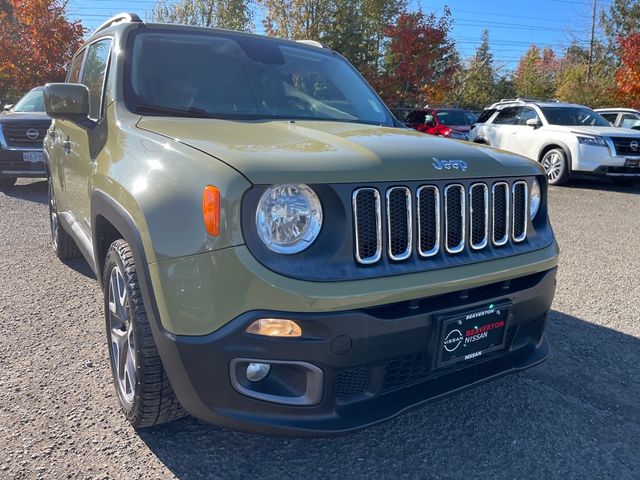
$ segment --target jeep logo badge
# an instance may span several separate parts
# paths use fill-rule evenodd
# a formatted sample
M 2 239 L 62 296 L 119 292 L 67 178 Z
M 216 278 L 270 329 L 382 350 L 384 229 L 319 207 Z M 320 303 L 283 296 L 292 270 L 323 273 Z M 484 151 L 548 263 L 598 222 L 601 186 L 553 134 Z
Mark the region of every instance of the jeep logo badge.
M 465 173 L 468 167 L 466 162 L 462 160 L 441 160 L 433 156 L 433 161 L 432 165 L 434 169 L 439 170 L 445 169 L 449 170 L 452 169 L 456 169 L 460 170 Z
M 26 131 L 26 135 L 29 139 L 34 140 L 35 140 L 39 137 L 39 133 L 37 129 L 33 128 L 31 128 Z
M 639 143 L 637 141 L 633 141 L 630 143 L 630 147 L 633 151 L 637 151 L 639 147 Z

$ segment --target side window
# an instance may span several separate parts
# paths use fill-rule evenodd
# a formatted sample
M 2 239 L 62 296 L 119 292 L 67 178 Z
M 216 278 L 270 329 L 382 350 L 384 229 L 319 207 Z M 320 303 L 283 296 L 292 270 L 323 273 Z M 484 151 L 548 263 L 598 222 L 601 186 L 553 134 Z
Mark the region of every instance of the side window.
M 631 128 L 639 125 L 640 123 L 640 116 L 639 116 L 635 114 L 624 114 L 621 116 L 620 123 L 620 127 L 625 128 Z
M 425 115 L 424 124 L 429 125 L 429 126 L 434 125 L 434 117 L 433 113 L 429 113 Z
M 80 75 L 80 72 L 84 55 L 84 50 L 80 51 L 74 58 L 71 64 L 69 71 L 67 82 L 70 83 L 78 83 Z
M 509 107 L 501 110 L 497 117 L 495 119 L 493 123 L 503 125 L 516 125 L 518 115 L 521 110 L 521 107 Z
M 519 115 L 518 114 L 518 119 L 517 124 L 520 125 L 526 125 L 527 120 L 532 119 L 538 119 L 538 115 L 536 113 L 532 108 L 528 107 L 523 107 Z
M 608 121 L 614 124 L 615 124 L 617 118 L 617 114 L 615 113 L 605 113 L 600 115 L 605 118 Z
M 496 109 L 485 109 L 478 118 L 476 122 L 477 123 L 486 123 L 494 113 L 495 113 Z
M 105 77 L 111 44 L 111 39 L 106 39 L 97 42 L 89 46 L 82 78 L 82 83 L 87 86 L 89 93 L 89 117 L 93 119 L 98 119 L 101 115 L 102 96 Z

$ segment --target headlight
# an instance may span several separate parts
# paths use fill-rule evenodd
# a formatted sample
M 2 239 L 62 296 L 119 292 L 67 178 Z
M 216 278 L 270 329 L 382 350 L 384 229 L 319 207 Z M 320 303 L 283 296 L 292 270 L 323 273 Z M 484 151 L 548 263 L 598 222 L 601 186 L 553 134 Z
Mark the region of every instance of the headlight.
M 256 214 L 256 223 L 258 235 L 267 247 L 272 251 L 283 254 L 294 254 L 302 251 L 309 247 L 317 237 L 322 225 L 322 208 L 318 198 L 311 188 L 303 184 L 285 184 L 271 186 L 264 192 L 259 201 Z
M 599 136 L 587 136 L 577 135 L 578 143 L 591 146 L 596 146 L 607 147 L 606 143 L 603 137 Z
M 530 197 L 530 216 L 532 220 L 535 218 L 539 210 L 541 203 L 541 190 L 539 182 L 536 178 L 534 178 L 531 186 Z

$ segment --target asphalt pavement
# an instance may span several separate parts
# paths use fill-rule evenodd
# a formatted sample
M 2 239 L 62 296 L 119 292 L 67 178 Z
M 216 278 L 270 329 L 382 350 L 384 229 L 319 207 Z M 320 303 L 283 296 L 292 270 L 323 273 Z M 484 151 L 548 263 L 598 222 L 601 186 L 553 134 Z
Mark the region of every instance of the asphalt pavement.
M 81 260 L 61 264 L 50 248 L 45 181 L 23 181 L 0 195 L 0 478 L 139 478 L 302 479 L 329 478 L 574 479 L 640 479 L 640 186 L 623 188 L 599 182 L 583 182 L 550 191 L 551 219 L 562 250 L 557 293 L 547 333 L 553 351 L 547 361 L 538 367 L 427 405 L 372 428 L 344 436 L 321 439 L 272 438 L 228 431 L 188 418 L 151 430 L 134 431 L 119 412 L 110 376 L 102 312 L 102 293 L 87 264 Z

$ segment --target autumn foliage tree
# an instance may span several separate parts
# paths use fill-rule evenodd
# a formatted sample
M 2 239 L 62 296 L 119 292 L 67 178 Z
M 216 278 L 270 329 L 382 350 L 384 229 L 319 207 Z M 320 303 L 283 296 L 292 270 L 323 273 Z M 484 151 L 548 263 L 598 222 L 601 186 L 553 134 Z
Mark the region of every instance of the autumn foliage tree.
M 387 27 L 384 32 L 388 39 L 384 70 L 374 82 L 381 95 L 388 105 L 395 107 L 410 107 L 443 102 L 451 89 L 451 84 L 459 68 L 458 55 L 454 44 L 449 35 L 452 22 L 450 10 L 446 7 L 444 14 L 440 19 L 434 14 L 425 14 L 421 11 L 401 14 L 397 19 L 396 23 Z
M 67 20 L 64 15 L 66 3 L 61 0 L 6 0 L 2 5 L 0 12 L 0 90 L 11 90 L 17 93 L 23 92 L 35 86 L 49 82 L 64 80 L 65 68 L 74 52 L 79 46 L 82 40 L 84 30 L 80 22 Z
M 640 33 L 634 33 L 619 39 L 621 67 L 617 70 L 616 77 L 618 91 L 620 99 L 626 106 L 638 109 L 640 109 Z

